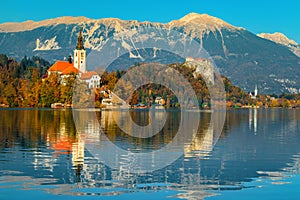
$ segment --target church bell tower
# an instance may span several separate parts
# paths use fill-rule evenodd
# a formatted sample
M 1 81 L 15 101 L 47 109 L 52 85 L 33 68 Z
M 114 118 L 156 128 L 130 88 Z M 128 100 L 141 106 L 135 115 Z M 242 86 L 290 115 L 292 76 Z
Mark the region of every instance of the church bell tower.
M 86 50 L 84 49 L 83 42 L 82 32 L 82 28 L 81 28 L 78 36 L 77 43 L 76 47 L 74 51 L 74 67 L 76 68 L 83 73 L 87 72 L 86 71 Z

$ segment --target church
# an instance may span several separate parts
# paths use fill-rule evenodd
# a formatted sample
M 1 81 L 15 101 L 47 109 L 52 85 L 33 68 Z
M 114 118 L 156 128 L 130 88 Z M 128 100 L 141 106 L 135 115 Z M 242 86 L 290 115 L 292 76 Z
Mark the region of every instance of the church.
M 100 83 L 101 77 L 94 71 L 87 71 L 86 68 L 86 51 L 84 47 L 83 42 L 82 29 L 81 29 L 78 36 L 76 47 L 74 51 L 73 62 L 71 56 L 69 57 L 68 61 L 56 61 L 48 70 L 48 76 L 52 74 L 59 74 L 61 77 L 63 79 L 73 73 L 78 74 L 79 78 L 83 81 L 86 82 L 89 88 L 95 88 L 100 87 Z

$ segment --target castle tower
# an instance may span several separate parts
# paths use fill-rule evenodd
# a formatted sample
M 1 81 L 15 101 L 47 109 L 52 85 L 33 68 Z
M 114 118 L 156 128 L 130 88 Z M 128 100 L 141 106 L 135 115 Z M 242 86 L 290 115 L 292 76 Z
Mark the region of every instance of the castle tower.
M 83 73 L 87 72 L 86 71 L 86 50 L 84 49 L 83 42 L 82 32 L 82 28 L 81 28 L 78 36 L 77 43 L 76 47 L 74 51 L 74 67 L 76 68 Z

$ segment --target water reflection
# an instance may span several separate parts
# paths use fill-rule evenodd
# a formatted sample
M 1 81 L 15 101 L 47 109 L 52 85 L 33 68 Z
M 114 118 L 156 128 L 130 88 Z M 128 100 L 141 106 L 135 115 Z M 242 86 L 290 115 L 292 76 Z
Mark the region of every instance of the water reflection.
M 90 194 L 111 196 L 129 194 L 133 196 L 141 192 L 145 192 L 172 191 L 166 196 L 162 194 L 161 198 L 166 197 L 174 197 L 186 199 L 201 199 L 223 190 L 234 190 L 259 186 L 251 182 L 255 179 L 260 180 L 269 179 L 275 184 L 285 184 L 284 178 L 299 173 L 300 159 L 299 110 L 275 110 L 252 109 L 248 110 L 232 110 L 227 113 L 224 130 L 217 145 L 213 148 L 214 140 L 214 127 L 210 126 L 211 113 L 202 112 L 200 116 L 201 120 L 196 136 L 191 145 L 186 145 L 183 150 L 184 155 L 177 160 L 171 165 L 151 173 L 130 173 L 130 161 L 135 158 L 129 152 L 146 152 L 160 148 L 173 141 L 181 116 L 181 112 L 167 112 L 167 122 L 160 134 L 147 139 L 131 137 L 121 131 L 113 120 L 123 120 L 122 113 L 104 112 L 84 112 L 81 119 L 83 125 L 81 130 L 76 130 L 73 121 L 72 111 L 68 110 L 1 110 L 0 121 L 0 190 L 6 191 L 5 188 L 16 188 L 11 186 L 6 186 L 10 181 L 34 189 L 46 185 L 60 186 L 57 188 L 45 188 L 53 194 L 85 195 Z M 91 143 L 97 142 L 105 144 L 108 140 L 121 148 L 130 150 L 127 155 L 115 161 L 121 165 L 115 169 L 110 168 L 94 158 L 86 147 Z M 146 112 L 136 112 L 131 115 L 138 124 L 146 124 L 150 121 Z M 96 114 L 96 120 L 89 116 Z M 99 122 L 104 131 L 100 132 Z
M 188 140 L 188 135 L 176 133 L 180 130 L 185 130 L 193 126 L 189 125 L 193 123 L 194 115 L 199 114 L 194 112 L 189 113 L 173 112 L 166 113 L 166 124 L 158 134 L 148 138 L 144 138 L 134 137 L 123 132 L 118 125 L 122 124 L 123 128 L 129 130 L 133 130 L 132 125 L 124 120 L 125 112 L 119 111 L 109 111 L 97 112 L 95 117 L 94 112 L 84 111 L 80 111 L 80 115 L 74 115 L 81 120 L 77 120 L 80 124 L 76 126 L 78 133 L 82 133 L 87 143 L 87 149 L 104 164 L 106 164 L 115 169 L 129 173 L 134 172 L 141 172 L 145 173 L 145 169 L 157 170 L 170 164 L 183 155 L 196 156 L 195 152 L 200 156 L 202 151 L 205 156 L 210 152 L 214 143 L 214 134 L 210 124 L 211 113 L 201 113 L 201 125 L 198 130 L 193 130 L 195 133 L 195 141 Z M 132 116 L 139 116 L 134 120 L 139 124 L 147 124 L 149 121 L 149 112 L 133 112 Z M 162 112 L 156 112 L 151 116 L 154 120 L 159 121 L 161 117 Z M 184 124 L 185 128 L 181 128 L 180 121 L 183 114 L 186 121 Z M 102 130 L 98 139 L 94 129 L 99 135 L 99 124 L 101 124 Z
M 257 108 L 252 108 L 254 109 L 249 109 L 249 129 L 251 130 L 253 129 L 255 136 L 257 133 Z M 253 113 L 254 111 L 254 115 Z

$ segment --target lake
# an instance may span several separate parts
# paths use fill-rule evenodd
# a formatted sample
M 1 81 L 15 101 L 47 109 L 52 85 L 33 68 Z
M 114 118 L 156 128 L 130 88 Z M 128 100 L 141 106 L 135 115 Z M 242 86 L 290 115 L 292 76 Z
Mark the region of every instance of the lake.
M 199 112 L 200 122 L 189 146 L 175 135 L 180 128 L 180 121 L 185 114 L 192 121 L 196 112 L 184 113 L 176 111 L 168 111 L 162 114 L 158 113 L 154 115 L 159 119 L 161 115 L 165 115 L 164 127 L 155 135 L 148 138 L 141 138 L 128 135 L 117 125 L 123 123 L 124 127 L 132 130 L 121 112 L 113 111 L 95 111 L 78 110 L 79 115 L 73 115 L 72 110 L 30 109 L 1 109 L 0 117 L 0 199 L 134 199 L 290 199 L 299 199 L 300 177 L 300 110 L 290 109 L 235 109 L 227 111 L 224 126 L 219 136 L 215 131 L 216 127 L 211 125 L 211 112 Z M 146 126 L 152 119 L 146 111 L 132 111 L 130 114 L 133 121 L 142 126 Z M 160 150 L 172 143 L 175 146 L 160 154 Z M 137 165 L 141 164 L 140 168 L 149 167 L 152 171 L 138 170 Z M 139 155 L 144 155 L 145 160 L 139 160 Z

